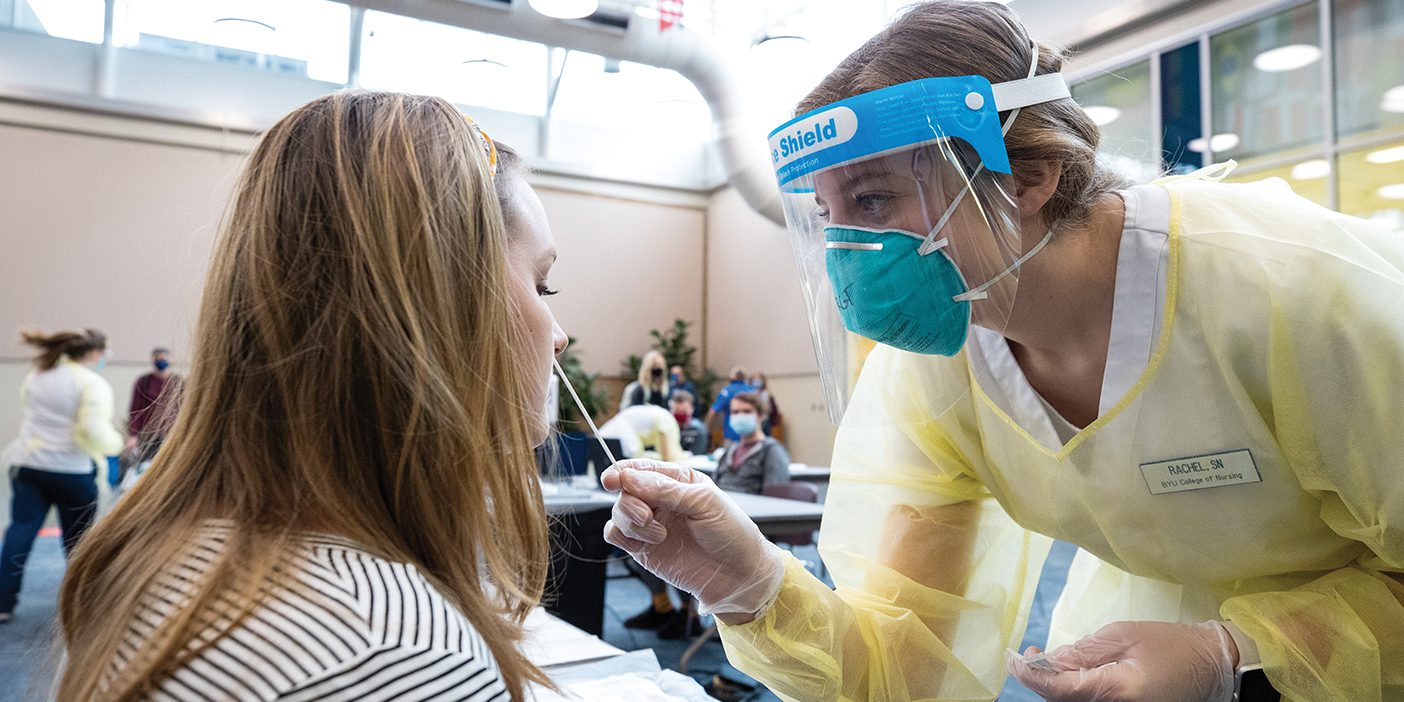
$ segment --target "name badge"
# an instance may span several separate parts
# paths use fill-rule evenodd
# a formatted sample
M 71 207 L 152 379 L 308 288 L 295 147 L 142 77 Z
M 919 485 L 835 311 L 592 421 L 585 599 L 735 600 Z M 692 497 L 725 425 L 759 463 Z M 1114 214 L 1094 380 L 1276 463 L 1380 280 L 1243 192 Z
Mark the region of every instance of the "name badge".
M 1154 495 L 1261 482 L 1261 478 L 1249 449 L 1144 464 L 1140 466 L 1150 492 Z

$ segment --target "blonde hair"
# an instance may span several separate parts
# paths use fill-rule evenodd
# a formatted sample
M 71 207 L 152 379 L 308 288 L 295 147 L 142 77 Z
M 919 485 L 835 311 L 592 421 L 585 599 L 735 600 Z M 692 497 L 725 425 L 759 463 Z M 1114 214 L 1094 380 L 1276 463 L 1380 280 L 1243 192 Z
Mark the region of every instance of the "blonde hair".
M 650 350 L 644 355 L 640 365 L 637 379 L 639 384 L 644 388 L 661 392 L 665 392 L 667 388 L 667 377 L 668 367 L 662 353 L 657 350 Z M 653 368 L 659 368 L 664 371 L 656 381 L 650 374 Z
M 1015 13 L 1003 4 L 978 0 L 937 0 L 914 5 L 839 64 L 797 107 L 797 115 L 863 93 L 919 79 L 946 76 L 981 75 L 995 83 L 1025 78 L 1032 59 L 1033 42 Z M 1035 173 L 1028 164 L 1047 161 L 1061 170 L 1057 188 L 1040 213 L 1045 225 L 1081 224 L 1089 217 L 1094 202 L 1109 191 L 1130 186 L 1130 182 L 1097 161 L 1096 152 L 1101 136 L 1096 125 L 1072 99 L 1063 99 L 1022 108 L 1005 139 L 1015 181 L 1024 186 L 1035 182 Z M 1058 48 L 1040 42 L 1037 75 L 1060 72 L 1066 55 Z
M 48 334 L 36 331 L 21 331 L 22 343 L 39 349 L 39 355 L 33 360 L 38 370 L 45 371 L 53 369 L 63 357 L 77 360 L 93 351 L 106 349 L 107 336 L 96 329 L 87 328 L 81 331 L 64 331 Z
M 190 373 L 175 426 L 147 475 L 85 538 L 74 555 L 61 591 L 61 623 L 69 657 L 57 696 L 65 700 L 141 698 L 246 618 L 277 587 L 291 587 L 276 565 L 308 530 L 342 535 L 387 559 L 415 565 L 482 635 L 492 650 L 509 693 L 519 699 L 527 683 L 546 679 L 519 651 L 523 619 L 542 593 L 548 551 L 546 523 L 533 460 L 527 372 L 511 351 L 524 335 L 509 312 L 508 234 L 481 144 L 452 105 L 438 98 L 349 90 L 317 99 L 285 116 L 264 135 L 250 158 L 224 222 L 205 286 Z M 228 540 L 187 603 L 161 624 L 112 683 L 114 654 L 152 581 L 180 557 L 204 525 L 216 517 L 231 525 Z

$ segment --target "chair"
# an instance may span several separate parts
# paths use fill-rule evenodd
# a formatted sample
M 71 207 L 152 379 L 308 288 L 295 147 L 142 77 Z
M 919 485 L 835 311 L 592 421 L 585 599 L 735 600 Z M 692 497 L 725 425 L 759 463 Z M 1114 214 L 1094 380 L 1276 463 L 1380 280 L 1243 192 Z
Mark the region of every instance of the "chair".
M 588 437 L 587 454 L 589 462 L 593 465 L 595 477 L 598 479 L 611 462 L 596 437 L 592 435 Z M 622 445 L 619 439 L 613 438 L 603 438 L 604 442 L 616 459 L 623 459 L 622 450 Z
M 819 490 L 814 484 L 807 482 L 789 482 L 768 486 L 761 491 L 763 496 L 814 503 L 819 501 Z M 777 535 L 771 540 L 793 546 L 809 546 L 815 543 L 813 532 Z

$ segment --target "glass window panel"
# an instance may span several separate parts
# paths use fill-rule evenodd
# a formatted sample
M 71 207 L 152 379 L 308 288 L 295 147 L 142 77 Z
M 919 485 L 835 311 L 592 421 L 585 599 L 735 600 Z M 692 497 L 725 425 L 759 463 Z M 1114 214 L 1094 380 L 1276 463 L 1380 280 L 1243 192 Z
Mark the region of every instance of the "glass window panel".
M 1321 154 L 1306 154 L 1300 159 L 1287 164 L 1254 170 L 1240 167 L 1224 180 L 1230 182 L 1252 182 L 1272 178 L 1280 178 L 1287 182 L 1294 192 L 1323 206 L 1330 207 L 1329 192 L 1329 162 Z
M 127 48 L 151 51 L 336 83 L 346 82 L 349 50 L 349 7 L 343 3 L 319 0 L 121 0 L 114 18 L 114 43 Z
M 1119 171 L 1138 182 L 1144 182 L 1154 178 L 1160 170 L 1159 144 L 1153 143 L 1151 130 L 1152 117 L 1150 64 L 1147 60 L 1137 64 L 1090 79 L 1071 88 L 1073 97 L 1088 113 L 1098 125 L 1102 135 L 1099 151 Z
M 1319 42 L 1320 28 L 1317 4 L 1313 2 L 1211 37 L 1213 133 L 1209 143 L 1216 161 L 1232 158 L 1243 159 L 1302 146 L 1324 144 L 1324 95 Z
M 1184 174 L 1203 166 L 1203 154 L 1189 150 L 1189 145 L 1202 137 L 1202 110 L 1200 64 L 1200 44 L 1194 43 L 1162 54 L 1160 61 L 1161 79 L 1161 107 L 1162 139 L 1161 150 L 1164 169 L 1173 174 Z
M 1339 158 L 1339 204 L 1341 212 L 1361 217 L 1384 221 L 1399 229 L 1404 229 L 1404 139 L 1395 142 L 1341 154 Z
M 1397 0 L 1334 0 L 1333 16 L 1338 134 L 1342 136 L 1366 133 L 1404 131 L 1404 51 L 1404 3 Z
M 366 87 L 440 96 L 455 103 L 539 116 L 546 112 L 547 48 L 543 45 L 375 11 L 368 11 L 365 16 L 362 46 L 361 83 Z
M 13 0 L 13 4 L 0 3 L 0 7 L 7 9 L 12 16 L 0 18 L 0 27 L 7 24 L 19 30 L 46 34 L 57 37 L 96 44 L 102 43 L 105 13 L 105 4 L 103 0 Z
M 692 83 L 674 71 L 628 62 L 607 62 L 602 56 L 574 51 L 567 57 L 562 80 L 553 111 L 553 119 L 638 133 L 666 135 L 671 138 L 703 142 L 711 137 L 710 110 Z

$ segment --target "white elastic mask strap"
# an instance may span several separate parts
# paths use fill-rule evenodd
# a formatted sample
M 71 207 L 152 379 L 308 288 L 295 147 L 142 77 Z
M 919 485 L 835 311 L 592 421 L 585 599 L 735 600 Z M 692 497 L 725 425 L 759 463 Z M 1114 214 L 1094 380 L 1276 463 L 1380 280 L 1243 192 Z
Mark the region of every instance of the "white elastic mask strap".
M 1051 239 L 1053 233 L 1051 228 L 1038 243 L 1006 269 L 986 282 L 968 292 L 957 295 L 951 298 L 958 302 L 981 300 L 988 297 L 986 290 L 1020 267 L 1042 249 Z
M 1032 57 L 1026 78 L 992 85 L 996 108 L 1000 111 L 1013 110 L 1003 123 L 1001 129 L 1002 135 L 1006 135 L 1023 107 L 1070 97 L 1070 93 L 1062 73 L 1051 73 L 1036 77 L 1039 54 L 1038 44 L 1034 43 L 1031 50 Z M 937 222 L 919 248 L 918 253 L 924 256 L 943 247 L 944 239 L 939 245 L 936 238 L 970 190 L 971 183 L 983 170 L 984 166 L 982 161 Z

